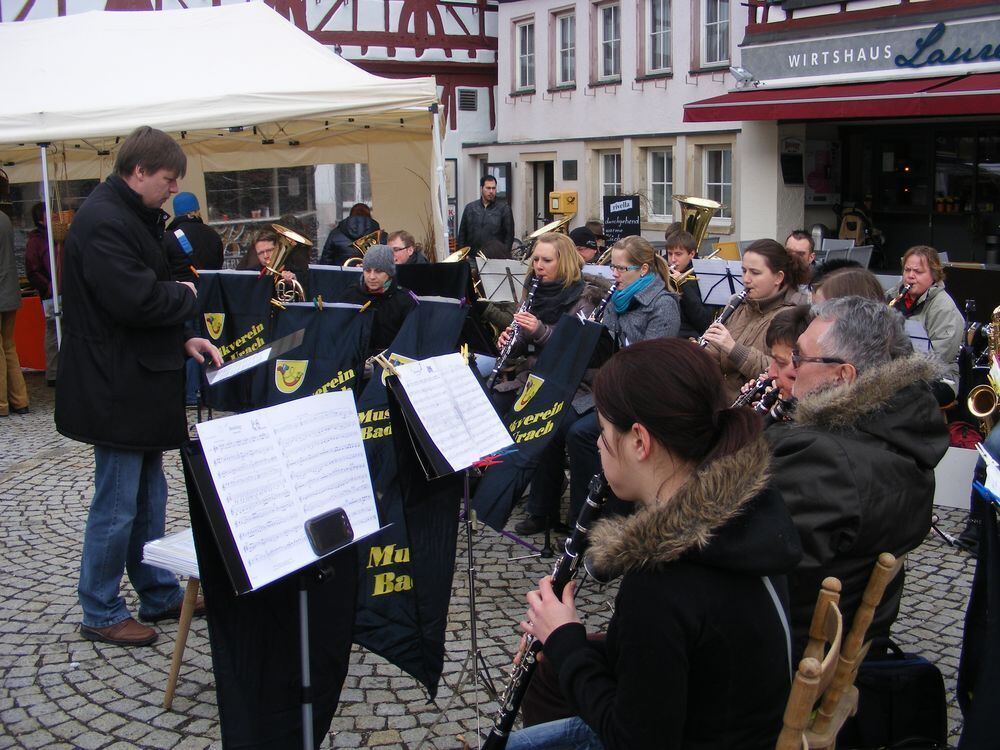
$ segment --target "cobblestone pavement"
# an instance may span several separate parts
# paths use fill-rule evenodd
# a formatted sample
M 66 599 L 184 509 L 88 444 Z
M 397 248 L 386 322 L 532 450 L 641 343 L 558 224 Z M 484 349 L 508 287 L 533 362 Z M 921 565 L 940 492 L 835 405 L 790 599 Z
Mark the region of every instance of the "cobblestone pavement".
M 175 748 L 179 750 L 222 746 L 205 621 L 194 622 L 172 710 L 162 709 L 163 694 L 177 623 L 160 625 L 161 637 L 152 648 L 128 649 L 92 643 L 78 636 L 79 613 L 75 590 L 82 534 L 92 487 L 91 449 L 58 436 L 52 422 L 53 394 L 40 374 L 30 374 L 31 414 L 0 419 L 0 669 L 0 748 Z M 467 680 L 460 682 L 462 663 L 471 645 L 465 537 L 462 529 L 448 629 L 445 672 L 436 703 L 430 704 L 418 683 L 384 660 L 355 646 L 338 712 L 324 747 L 456 748 L 460 733 L 472 739 L 478 726 L 488 727 L 492 703 Z M 954 696 L 964 614 L 973 572 L 972 560 L 932 535 L 909 559 L 906 594 L 894 634 L 907 650 L 920 652 L 936 663 L 945 675 L 953 743 L 962 727 Z M 518 639 L 514 627 L 524 610 L 524 595 L 551 564 L 537 559 L 510 561 L 524 551 L 493 531 L 481 530 L 473 542 L 477 572 L 478 643 L 499 684 Z M 179 463 L 175 451 L 166 461 L 170 489 L 168 532 L 187 526 Z M 581 594 L 580 609 L 593 629 L 605 623 L 614 591 L 589 584 Z M 940 513 L 944 529 L 958 534 L 965 514 L 946 509 Z M 138 602 L 126 587 L 133 613 Z

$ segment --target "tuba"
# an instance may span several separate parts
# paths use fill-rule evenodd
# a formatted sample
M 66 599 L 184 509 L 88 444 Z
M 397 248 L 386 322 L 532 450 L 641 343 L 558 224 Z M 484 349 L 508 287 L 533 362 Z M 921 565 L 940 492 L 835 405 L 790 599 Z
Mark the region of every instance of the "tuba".
M 279 303 L 301 302 L 305 300 L 304 287 L 296 280 L 285 280 L 282 276 L 282 272 L 292 249 L 299 244 L 309 247 L 313 245 L 311 241 L 291 229 L 278 224 L 270 225 L 279 238 L 269 265 L 263 269 L 263 273 L 271 274 L 274 278 L 275 296 Z
M 677 195 L 673 197 L 679 207 L 681 229 L 691 234 L 694 238 L 696 247 L 700 247 L 707 234 L 712 217 L 724 206 L 720 203 L 706 198 Z M 679 294 L 683 284 L 696 278 L 693 269 L 688 269 L 680 278 L 675 279 L 671 276 L 668 282 L 668 290 Z
M 343 268 L 353 267 L 361 264 L 365 254 L 370 247 L 380 243 L 382 230 L 377 229 L 372 232 L 362 236 L 352 242 L 353 247 L 357 249 L 361 256 L 349 258 L 342 264 Z
M 1000 382 L 997 378 L 995 372 L 996 368 L 1000 368 L 1000 305 L 992 311 L 991 321 L 986 327 L 988 343 L 987 352 L 989 356 L 990 370 L 987 376 L 988 383 L 978 385 L 970 391 L 967 401 L 967 407 L 971 415 L 977 418 L 980 423 L 980 430 L 984 437 L 992 430 L 995 422 L 997 406 L 1000 401 Z

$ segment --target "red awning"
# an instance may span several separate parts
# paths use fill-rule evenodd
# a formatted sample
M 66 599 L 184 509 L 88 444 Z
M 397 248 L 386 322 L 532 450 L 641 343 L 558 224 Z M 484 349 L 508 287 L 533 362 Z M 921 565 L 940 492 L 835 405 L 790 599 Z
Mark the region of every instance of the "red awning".
M 1000 73 L 985 73 L 972 75 L 780 89 L 756 89 L 734 92 L 685 105 L 685 122 L 707 122 L 753 120 L 801 120 L 877 118 L 958 115 L 1000 114 Z

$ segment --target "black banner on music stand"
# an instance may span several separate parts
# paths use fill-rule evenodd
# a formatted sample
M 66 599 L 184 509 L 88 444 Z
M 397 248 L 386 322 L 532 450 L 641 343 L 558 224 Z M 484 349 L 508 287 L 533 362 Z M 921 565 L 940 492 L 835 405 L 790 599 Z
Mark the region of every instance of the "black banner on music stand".
M 226 362 L 264 348 L 271 339 L 271 301 L 274 287 L 272 279 L 251 271 L 200 272 L 197 284 L 201 313 L 199 323 L 201 334 L 217 346 Z M 265 400 L 264 367 L 255 369 L 214 386 L 203 388 L 205 403 L 212 408 L 227 411 L 241 412 L 262 406 Z
M 359 315 L 360 306 L 325 304 L 322 309 L 311 303 L 293 303 L 286 306 L 277 317 L 274 334 L 276 339 L 299 329 L 304 329 L 302 345 L 267 364 L 267 404 L 272 405 L 311 395 L 337 390 L 356 390 L 360 384 L 372 319 L 372 315 Z
M 357 545 L 359 572 L 358 601 L 354 636 L 355 642 L 380 655 L 424 684 L 431 698 L 435 697 L 444 659 L 444 639 L 455 559 L 461 477 L 457 474 L 428 482 L 396 408 L 392 408 L 379 366 L 359 400 L 359 416 L 382 525 L 390 525 Z M 395 364 L 454 352 L 469 308 L 455 304 L 424 301 L 408 315 L 387 356 Z
M 309 265 L 310 290 L 313 297 L 320 296 L 325 303 L 336 302 L 342 299 L 347 288 L 359 284 L 361 280 L 362 273 L 360 265 L 346 269 L 340 266 L 316 265 Z
M 396 277 L 399 285 L 419 296 L 436 296 L 457 299 L 473 299 L 473 295 L 470 266 L 466 260 L 462 262 L 402 265 L 396 267 Z
M 604 330 L 600 324 L 580 321 L 577 317 L 563 315 L 553 332 L 517 400 L 502 420 L 515 441 L 516 451 L 504 455 L 501 462 L 487 469 L 472 498 L 472 506 L 480 520 L 499 531 L 504 528 L 516 501 L 522 494 L 530 481 L 540 455 L 559 426 L 566 409 L 572 409 L 572 400 Z

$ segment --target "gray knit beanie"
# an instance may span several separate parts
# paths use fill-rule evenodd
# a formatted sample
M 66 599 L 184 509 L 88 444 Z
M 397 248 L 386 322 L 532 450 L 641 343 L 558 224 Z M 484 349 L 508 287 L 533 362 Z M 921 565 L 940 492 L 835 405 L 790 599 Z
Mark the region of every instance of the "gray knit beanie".
M 362 266 L 364 270 L 373 270 L 382 271 L 386 273 L 391 277 L 395 278 L 396 272 L 393 250 L 390 246 L 380 244 L 369 247 L 364 256 Z

